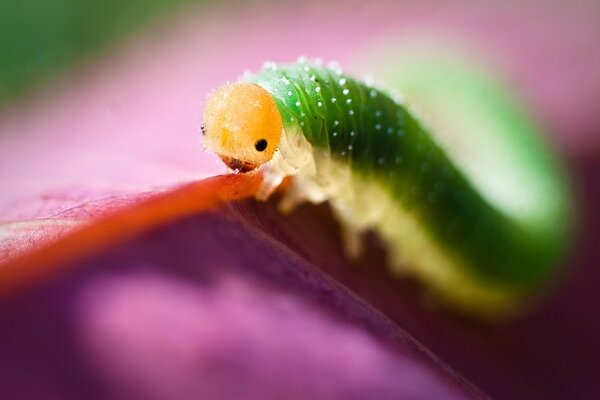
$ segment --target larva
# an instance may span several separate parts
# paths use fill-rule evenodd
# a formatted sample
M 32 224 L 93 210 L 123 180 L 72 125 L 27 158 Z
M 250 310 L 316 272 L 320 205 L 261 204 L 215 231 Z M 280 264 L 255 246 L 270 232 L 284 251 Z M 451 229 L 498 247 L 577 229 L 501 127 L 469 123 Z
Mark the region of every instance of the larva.
M 495 316 L 515 309 L 520 299 L 552 273 L 565 240 L 564 205 L 560 175 L 544 145 L 525 128 L 515 125 L 515 129 L 526 136 L 508 140 L 515 147 L 498 150 L 512 152 L 518 157 L 525 155 L 526 161 L 509 167 L 535 169 L 529 181 L 508 181 L 499 186 L 514 185 L 512 197 L 524 191 L 523 198 L 517 201 L 501 199 L 503 194 L 493 192 L 494 176 L 487 181 L 478 181 L 475 173 L 468 173 L 463 163 L 454 160 L 441 143 L 409 109 L 382 90 L 347 75 L 338 67 L 301 61 L 288 65 L 268 64 L 257 74 L 248 76 L 244 81 L 223 86 L 210 96 L 205 107 L 203 131 L 207 145 L 233 169 L 245 172 L 262 167 L 266 176 L 261 195 L 266 196 L 287 176 L 295 176 L 283 204 L 288 208 L 301 201 L 321 202 L 329 201 L 345 229 L 348 248 L 356 249 L 357 235 L 368 229 L 375 230 L 387 245 L 392 270 L 417 277 L 446 303 L 467 312 L 484 316 Z M 527 124 L 513 116 L 513 122 Z M 455 118 L 472 118 L 466 114 Z

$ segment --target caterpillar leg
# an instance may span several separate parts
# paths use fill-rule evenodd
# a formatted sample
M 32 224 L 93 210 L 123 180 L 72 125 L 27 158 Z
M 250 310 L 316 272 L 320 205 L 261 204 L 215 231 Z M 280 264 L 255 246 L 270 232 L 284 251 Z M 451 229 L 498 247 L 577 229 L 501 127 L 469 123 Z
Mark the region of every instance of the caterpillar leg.
M 271 195 L 280 185 L 286 176 L 285 174 L 279 171 L 272 169 L 264 169 L 264 177 L 263 181 L 256 194 L 256 198 L 262 201 L 266 201 Z
M 283 196 L 278 205 L 278 210 L 284 214 L 289 214 L 293 212 L 299 205 L 307 201 L 307 199 L 302 189 L 294 182 L 290 186 L 285 192 Z
M 340 232 L 343 244 L 344 254 L 351 260 L 358 260 L 364 253 L 365 246 L 364 245 L 364 231 L 356 229 L 356 228 L 344 223 L 341 223 L 340 228 Z

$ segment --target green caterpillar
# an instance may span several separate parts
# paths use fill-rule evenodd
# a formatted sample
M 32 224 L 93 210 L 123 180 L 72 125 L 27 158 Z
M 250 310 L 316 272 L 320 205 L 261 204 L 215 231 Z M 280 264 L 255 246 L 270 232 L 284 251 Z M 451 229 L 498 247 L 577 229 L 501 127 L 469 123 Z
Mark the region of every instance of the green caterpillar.
M 351 252 L 358 250 L 358 235 L 368 229 L 375 230 L 387 244 L 392 271 L 417 277 L 446 303 L 468 313 L 494 317 L 514 310 L 525 295 L 551 275 L 563 250 L 567 231 L 567 193 L 561 171 L 527 119 L 507 100 L 497 93 L 487 99 L 489 107 L 474 107 L 478 115 L 449 115 L 444 119 L 469 120 L 488 119 L 507 139 L 500 139 L 498 150 L 510 153 L 497 176 L 485 169 L 486 160 L 481 160 L 483 172 L 446 150 L 438 136 L 433 136 L 406 106 L 378 88 L 344 74 L 338 66 L 300 60 L 297 64 L 279 65 L 269 62 L 257 75 L 249 75 L 241 82 L 225 85 L 210 96 L 205 108 L 203 130 L 207 145 L 233 169 L 246 172 L 261 167 L 265 175 L 261 196 L 267 197 L 287 175 L 295 177 L 282 204 L 285 209 L 303 201 L 330 202 L 344 229 L 347 246 Z M 485 128 L 481 124 L 466 129 Z

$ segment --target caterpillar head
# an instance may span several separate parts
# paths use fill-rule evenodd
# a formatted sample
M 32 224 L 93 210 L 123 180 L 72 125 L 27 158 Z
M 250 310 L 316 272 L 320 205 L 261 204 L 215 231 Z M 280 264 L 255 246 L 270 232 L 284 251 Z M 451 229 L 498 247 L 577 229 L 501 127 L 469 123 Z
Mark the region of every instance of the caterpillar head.
M 259 85 L 249 83 L 239 82 L 224 85 L 212 93 L 207 100 L 204 112 L 204 122 L 202 128 L 206 145 L 213 151 L 232 169 L 244 172 L 250 171 L 271 160 L 278 145 L 282 131 L 282 122 L 281 115 L 271 94 Z

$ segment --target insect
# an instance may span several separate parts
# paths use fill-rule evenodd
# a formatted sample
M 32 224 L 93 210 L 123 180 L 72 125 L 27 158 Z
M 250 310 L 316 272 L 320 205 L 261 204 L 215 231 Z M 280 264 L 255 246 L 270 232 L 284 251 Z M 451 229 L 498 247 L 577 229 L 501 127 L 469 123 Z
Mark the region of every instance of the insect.
M 225 85 L 212 93 L 205 104 L 203 130 L 206 143 L 233 171 L 249 172 L 260 168 L 266 176 L 259 195 L 265 199 L 287 175 L 295 177 L 281 204 L 285 210 L 305 201 L 316 203 L 329 201 L 342 226 L 347 248 L 353 253 L 359 249 L 361 232 L 375 230 L 387 245 L 392 271 L 417 277 L 444 303 L 471 314 L 485 316 L 503 315 L 516 309 L 521 300 L 550 276 L 562 251 L 567 233 L 565 189 L 561 173 L 552 156 L 524 118 L 509 105 L 492 104 L 477 115 L 462 114 L 445 116 L 446 120 L 473 119 L 476 130 L 485 128 L 481 118 L 499 122 L 500 158 L 507 161 L 481 160 L 474 164 L 464 160 L 476 157 L 477 152 L 460 156 L 405 105 L 383 90 L 345 74 L 338 66 L 300 60 L 294 64 L 267 64 L 261 71 L 238 82 Z M 501 165 L 494 171 L 486 170 L 486 165 Z

